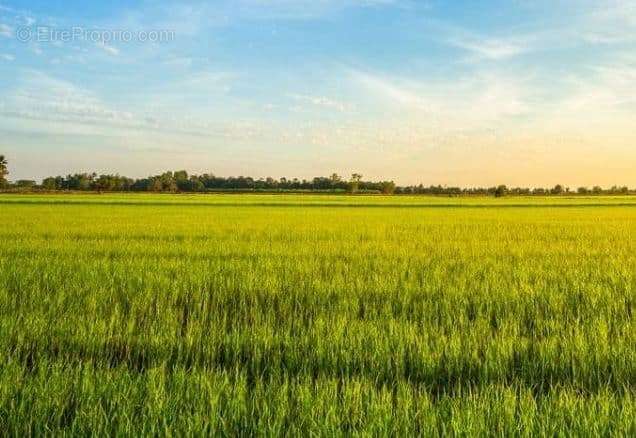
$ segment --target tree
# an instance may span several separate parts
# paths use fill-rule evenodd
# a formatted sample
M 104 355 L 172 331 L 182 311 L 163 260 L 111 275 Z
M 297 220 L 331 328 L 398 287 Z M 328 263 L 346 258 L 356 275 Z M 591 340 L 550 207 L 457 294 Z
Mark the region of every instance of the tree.
M 197 177 L 193 175 L 193 176 L 190 177 L 190 190 L 196 192 L 201 192 L 205 190 L 205 186 L 203 182 Z
M 42 187 L 46 190 L 51 190 L 49 191 L 57 190 L 60 188 L 57 184 L 56 178 L 54 177 L 47 177 L 49 178 L 45 178 L 42 182 Z
M 31 180 L 19 180 L 15 182 L 15 187 L 22 189 L 30 190 L 34 188 L 37 185 L 35 181 Z
M 615 185 L 610 189 L 610 194 L 615 195 L 624 195 L 629 194 L 629 190 L 628 187 L 624 186 L 620 187 Z
M 396 187 L 395 183 L 392 181 L 385 181 L 380 183 L 380 189 L 384 195 L 391 195 L 395 193 Z
M 362 177 L 362 175 L 355 173 L 351 175 L 350 186 L 350 191 L 351 193 L 355 193 L 359 190 L 360 184 Z
M 7 183 L 7 178 L 6 178 L 9 173 L 8 170 L 8 163 L 4 155 L 0 155 L 0 187 L 4 187 Z
M 173 175 L 174 183 L 179 191 L 188 191 L 191 186 L 191 182 L 190 182 L 188 173 L 184 169 L 179 171 L 175 171 Z
M 564 193 L 564 189 L 562 185 L 558 184 L 552 189 L 551 190 L 551 194 L 556 195 L 560 195 Z
M 494 193 L 495 197 L 500 198 L 500 197 L 504 197 L 508 192 L 508 189 L 506 185 L 500 185 L 495 189 Z

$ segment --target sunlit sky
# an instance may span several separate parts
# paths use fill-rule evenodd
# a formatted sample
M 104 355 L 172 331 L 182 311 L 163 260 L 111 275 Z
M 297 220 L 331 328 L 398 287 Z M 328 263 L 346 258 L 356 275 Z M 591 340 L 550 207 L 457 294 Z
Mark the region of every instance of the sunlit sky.
M 320 175 L 362 173 L 366 179 L 392 179 L 401 184 L 491 185 L 500 183 L 529 186 L 570 185 L 636 185 L 636 0 L 508 0 L 496 1 L 450 0 L 325 0 L 109 1 L 47 0 L 15 1 L 0 0 L 0 152 L 10 160 L 11 179 L 34 178 L 79 171 L 115 172 L 136 177 L 171 169 L 239 176 L 309 178 Z

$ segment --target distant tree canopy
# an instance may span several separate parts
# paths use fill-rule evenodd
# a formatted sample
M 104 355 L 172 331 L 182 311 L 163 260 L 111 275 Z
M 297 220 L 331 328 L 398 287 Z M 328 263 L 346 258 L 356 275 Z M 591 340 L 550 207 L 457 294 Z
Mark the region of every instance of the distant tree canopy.
M 270 177 L 257 179 L 243 176 L 233 177 L 219 177 L 212 174 L 190 175 L 185 170 L 179 170 L 139 179 L 134 179 L 118 175 L 99 175 L 95 173 L 88 173 L 70 174 L 65 177 L 61 176 L 44 178 L 40 187 L 45 190 L 88 191 L 103 191 L 166 192 L 203 192 L 226 191 L 296 191 L 370 193 L 393 194 L 396 190 L 396 184 L 392 181 L 382 181 L 378 182 L 362 181 L 362 176 L 355 173 L 350 181 L 345 180 L 335 173 L 328 177 L 316 177 L 311 180 L 289 179 L 285 178 L 275 179 Z
M 64 191 L 125 192 L 190 193 L 221 192 L 305 192 L 390 194 L 432 195 L 445 196 L 482 195 L 501 197 L 508 195 L 564 195 L 568 194 L 591 195 L 611 194 L 616 195 L 636 194 L 636 190 L 631 190 L 625 186 L 615 186 L 607 190 L 595 185 L 592 189 L 581 187 L 574 192 L 560 184 L 550 188 L 510 188 L 505 185 L 467 188 L 430 185 L 397 186 L 393 181 L 364 181 L 362 174 L 354 173 L 348 181 L 335 173 L 327 177 L 316 177 L 310 180 L 294 178 L 256 178 L 242 176 L 234 177 L 222 177 L 209 173 L 198 175 L 190 175 L 184 170 L 165 172 L 161 174 L 138 179 L 130 178 L 116 174 L 78 173 L 65 176 L 53 176 L 45 178 L 39 185 L 33 180 L 20 180 L 10 184 L 7 180 L 8 171 L 6 158 L 0 154 L 0 188 L 20 191 L 31 190 Z
M 351 176 L 349 187 L 351 193 L 355 193 L 359 191 L 361 185 L 362 175 L 355 173 Z
M 494 194 L 496 198 L 497 197 L 501 197 L 505 196 L 508 192 L 508 190 L 507 186 L 503 185 L 499 185 L 495 190 Z
M 293 178 L 285 178 L 275 179 L 270 177 L 257 179 L 250 177 L 222 177 L 211 174 L 190 175 L 185 171 L 181 170 L 138 179 L 117 175 L 99 175 L 95 173 L 83 173 L 45 178 L 39 186 L 32 181 L 18 181 L 12 185 L 17 188 L 29 188 L 53 191 L 139 192 L 175 193 L 220 192 L 312 192 L 397 194 L 430 195 L 448 196 L 479 195 L 502 197 L 509 195 L 564 195 L 568 194 L 591 195 L 609 194 L 622 195 L 636 193 L 625 186 L 606 189 L 596 186 L 591 189 L 582 187 L 573 192 L 561 185 L 557 185 L 551 188 L 510 188 L 505 185 L 486 187 L 460 188 L 437 185 L 398 186 L 392 181 L 364 181 L 361 174 L 353 174 L 348 181 L 335 174 L 328 177 L 316 177 L 310 180 Z
M 0 187 L 3 187 L 7 185 L 7 177 L 9 173 L 8 170 L 8 163 L 4 155 L 0 155 Z

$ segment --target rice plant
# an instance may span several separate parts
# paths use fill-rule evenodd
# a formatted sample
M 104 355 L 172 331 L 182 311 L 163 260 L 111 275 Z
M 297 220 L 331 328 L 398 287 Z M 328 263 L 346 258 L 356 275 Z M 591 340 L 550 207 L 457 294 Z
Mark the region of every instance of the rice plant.
M 508 198 L 504 200 L 395 197 L 209 195 L 203 196 L 86 195 L 82 196 L 2 196 L 0 200 L 0 428 L 7 435 L 255 435 L 260 436 L 409 435 L 636 435 L 636 330 L 633 319 L 636 297 L 636 202 L 629 198 Z

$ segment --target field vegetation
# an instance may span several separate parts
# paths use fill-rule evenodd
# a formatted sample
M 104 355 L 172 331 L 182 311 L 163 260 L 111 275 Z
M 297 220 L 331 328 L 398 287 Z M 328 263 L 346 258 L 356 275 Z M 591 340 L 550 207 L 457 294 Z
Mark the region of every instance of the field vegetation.
M 467 435 L 636 435 L 636 199 L 627 197 L 463 198 L 254 195 L 109 195 L 1 195 L 0 205 L 0 430 L 15 437 L 29 434 L 232 435 Z

